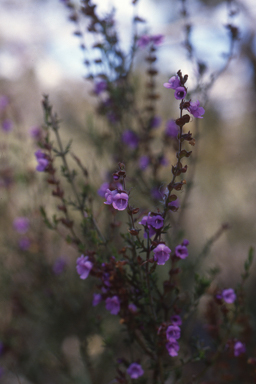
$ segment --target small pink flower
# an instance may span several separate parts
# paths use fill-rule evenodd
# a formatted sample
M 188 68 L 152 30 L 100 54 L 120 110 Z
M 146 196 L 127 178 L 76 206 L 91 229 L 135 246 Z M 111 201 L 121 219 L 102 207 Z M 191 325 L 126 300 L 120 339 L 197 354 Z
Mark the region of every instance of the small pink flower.
M 153 250 L 154 254 L 154 260 L 158 262 L 156 263 L 159 265 L 164 265 L 166 261 L 170 258 L 171 249 L 166 246 L 167 245 L 162 244 L 158 244 L 158 246 Z

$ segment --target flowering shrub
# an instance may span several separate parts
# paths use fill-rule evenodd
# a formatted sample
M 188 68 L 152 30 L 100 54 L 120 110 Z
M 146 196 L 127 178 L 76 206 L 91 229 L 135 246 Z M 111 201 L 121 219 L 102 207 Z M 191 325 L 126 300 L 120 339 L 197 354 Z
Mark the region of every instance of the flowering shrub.
M 40 209 L 45 225 L 51 230 L 56 231 L 75 252 L 76 262 L 67 263 L 61 256 L 50 267 L 47 262 L 38 258 L 31 284 L 31 293 L 34 285 L 43 285 L 42 299 L 48 314 L 55 311 L 56 327 L 50 328 L 52 333 L 59 331 L 58 336 L 62 342 L 65 335 L 75 334 L 79 342 L 80 354 L 89 377 L 80 382 L 98 383 L 97 361 L 91 362 L 88 332 L 99 334 L 107 351 L 98 365 L 104 373 L 110 365 L 117 370 L 105 381 L 127 384 L 135 380 L 139 383 L 214 383 L 228 382 L 231 370 L 235 369 L 239 380 L 242 374 L 244 384 L 255 379 L 255 352 L 249 345 L 249 320 L 246 314 L 244 285 L 248 277 L 253 259 L 253 248 L 249 250 L 240 282 L 232 288 L 220 284 L 216 278 L 217 270 L 213 268 L 204 271 L 200 269 L 210 247 L 229 226 L 224 225 L 206 244 L 201 253 L 191 249 L 190 240 L 184 239 L 185 231 L 181 221 L 192 182 L 189 175 L 190 167 L 198 141 L 193 127 L 207 114 L 203 98 L 212 83 L 204 84 L 201 72 L 197 88 L 193 89 L 188 75 L 179 70 L 162 87 L 163 94 L 170 98 L 176 109 L 175 115 L 168 116 L 165 131 L 161 132 L 162 119 L 157 112 L 157 51 L 164 40 L 164 35 L 151 35 L 134 31 L 131 50 L 127 53 L 121 48 L 113 13 L 101 17 L 96 11 L 96 5 L 90 0 L 84 0 L 78 9 L 70 0 L 63 3 L 70 13 L 70 19 L 76 27 L 75 35 L 83 40 L 83 33 L 80 29 L 81 19 L 86 21 L 87 31 L 101 38 L 92 48 L 98 55 L 92 64 L 89 54 L 85 61 L 93 95 L 97 98 L 96 113 L 103 119 L 107 134 L 88 130 L 88 138 L 103 159 L 98 163 L 94 158 L 92 167 L 71 148 L 71 142 L 64 144 L 61 132 L 61 122 L 50 103 L 48 95 L 43 97 L 44 125 L 33 129 L 31 135 L 37 144 L 35 170 L 48 186 L 55 201 L 55 213 L 50 217 L 51 210 L 46 203 Z M 138 102 L 133 75 L 134 56 L 142 49 L 147 58 L 145 104 Z M 12 225 L 19 236 L 26 234 L 33 228 L 26 216 L 17 216 Z M 19 241 L 20 251 L 25 252 L 31 248 L 30 237 L 23 237 Z M 237 28 L 229 24 L 231 46 L 237 39 Z M 65 360 L 60 357 L 56 365 L 63 367 L 64 378 L 69 380 Z M 2 125 L 6 133 L 13 129 L 5 118 Z M 26 309 L 16 292 L 20 313 Z M 63 313 L 56 305 L 60 296 L 63 303 Z M 133 22 L 136 26 L 144 21 L 136 15 Z M 58 278 L 62 278 L 60 290 L 55 287 Z M 68 326 L 62 320 L 63 314 L 68 314 Z M 34 374 L 35 382 L 44 381 Z M 81 42 L 81 48 L 85 53 L 87 48 Z M 61 351 L 59 340 L 55 351 Z M 5 342 L 3 350 L 12 346 Z M 67 274 L 77 271 L 70 279 Z M 52 359 L 46 353 L 45 360 Z M 231 51 L 226 64 L 233 55 Z M 102 178 L 102 168 L 106 178 Z M 234 374 L 232 381 L 237 382 Z

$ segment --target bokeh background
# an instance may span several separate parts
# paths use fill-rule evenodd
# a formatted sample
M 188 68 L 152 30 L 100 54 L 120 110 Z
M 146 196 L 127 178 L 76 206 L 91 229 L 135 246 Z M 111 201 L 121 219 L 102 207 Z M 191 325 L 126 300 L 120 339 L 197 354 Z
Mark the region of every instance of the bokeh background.
M 84 295 L 84 287 L 76 277 L 75 265 L 76 251 L 64 242 L 59 235 L 48 230 L 42 222 L 39 210 L 40 205 L 51 207 L 50 195 L 42 175 L 35 172 L 36 162 L 34 155 L 36 148 L 30 129 L 41 125 L 43 120 L 41 104 L 43 94 L 49 94 L 51 102 L 62 121 L 62 134 L 65 140 L 73 139 L 72 151 L 80 156 L 89 171 L 94 170 L 96 162 L 98 171 L 93 181 L 95 190 L 100 187 L 108 170 L 108 158 L 102 162 L 89 141 L 86 128 L 90 122 L 104 128 L 104 122 L 95 116 L 96 101 L 91 81 L 86 80 L 83 51 L 79 49 L 79 38 L 74 35 L 75 27 L 68 19 L 68 13 L 62 1 L 53 0 L 0 0 L 0 117 L 1 121 L 0 158 L 0 212 L 1 292 L 0 339 L 3 345 L 0 360 L 0 366 L 5 365 L 4 374 L 0 380 L 6 383 L 18 383 L 17 374 L 21 383 L 54 383 L 86 383 L 86 370 L 80 360 L 78 336 L 87 340 L 86 353 L 107 367 L 111 357 L 94 328 L 100 326 L 101 317 L 91 313 L 91 297 Z M 222 267 L 217 281 L 231 287 L 238 278 L 249 248 L 256 245 L 256 158 L 255 154 L 256 138 L 256 4 L 254 0 L 232 2 L 232 9 L 237 10 L 231 21 L 239 28 L 239 39 L 236 43 L 232 59 L 226 66 L 229 41 L 226 25 L 230 22 L 229 9 L 231 2 L 213 0 L 189 1 L 187 6 L 188 18 L 181 17 L 182 0 L 140 0 L 137 13 L 148 22 L 140 27 L 141 32 L 164 35 L 165 39 L 158 51 L 158 89 L 161 97 L 158 103 L 158 114 L 163 117 L 159 131 L 165 129 L 165 122 L 172 117 L 176 106 L 162 84 L 179 69 L 188 74 L 191 89 L 196 83 L 197 74 L 195 63 L 199 61 L 207 68 L 202 81 L 208 82 L 212 74 L 221 73 L 203 97 L 206 111 L 205 116 L 200 122 L 197 146 L 198 156 L 193 188 L 186 209 L 185 230 L 191 244 L 192 253 L 197 254 L 223 223 L 229 223 L 230 227 L 214 245 L 207 261 L 208 265 Z M 128 50 L 131 39 L 133 7 L 130 0 L 96 0 L 102 15 L 114 6 L 122 44 Z M 26 246 L 13 228 L 13 221 L 20 216 L 29 217 L 30 227 Z M 255 319 L 256 307 L 254 298 L 256 265 L 248 282 L 248 306 Z M 193 60 L 189 59 L 186 47 L 184 26 L 187 22 L 191 25 L 191 42 L 194 48 Z M 135 64 L 135 77 L 143 80 L 144 51 L 138 54 Z M 62 260 L 64 274 L 54 271 L 55 262 Z M 111 319 L 104 324 L 111 333 Z M 86 44 L 91 45 L 90 36 L 85 36 Z M 98 382 L 103 382 L 99 371 Z M 86 54 L 94 56 L 90 50 Z M 63 320 L 68 313 L 69 319 Z

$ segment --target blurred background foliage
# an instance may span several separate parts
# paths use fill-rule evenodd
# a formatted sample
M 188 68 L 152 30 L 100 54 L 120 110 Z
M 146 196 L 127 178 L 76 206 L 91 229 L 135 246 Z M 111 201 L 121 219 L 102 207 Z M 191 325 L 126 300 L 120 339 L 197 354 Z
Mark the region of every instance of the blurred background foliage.
M 74 27 L 67 19 L 67 13 L 61 2 L 32 0 L 2 0 L 0 4 L 0 95 L 9 99 L 9 105 L 0 111 L 2 128 L 0 143 L 0 250 L 1 259 L 0 298 L 0 366 L 4 368 L 3 383 L 89 383 L 88 372 L 92 371 L 96 383 L 109 382 L 113 376 L 111 366 L 114 354 L 108 346 L 118 351 L 123 350 L 118 339 L 107 335 L 115 334 L 119 321 L 100 309 L 91 307 L 93 282 L 82 283 L 75 271 L 76 251 L 61 238 L 65 236 L 65 228 L 58 234 L 48 230 L 42 221 L 38 206 L 44 205 L 52 213 L 56 203 L 50 196 L 51 192 L 44 182 L 44 175 L 35 172 L 36 163 L 34 153 L 37 147 L 29 132 L 31 128 L 42 124 L 43 116 L 40 104 L 44 93 L 50 94 L 51 101 L 61 120 L 61 134 L 65 144 L 72 138 L 72 150 L 86 165 L 95 194 L 114 164 L 106 145 L 109 135 L 105 120 L 94 113 L 97 103 L 91 83 L 85 79 L 86 73 L 77 37 L 73 35 Z M 197 145 L 198 157 L 192 191 L 189 197 L 182 223 L 186 236 L 191 242 L 191 255 L 197 256 L 206 242 L 225 221 L 231 226 L 214 245 L 207 260 L 207 267 L 222 267 L 218 279 L 221 285 L 230 286 L 238 279 L 250 245 L 255 245 L 256 181 L 255 133 L 256 105 L 256 3 L 252 0 L 234 2 L 234 7 L 239 10 L 235 20 L 240 32 L 233 59 L 204 96 L 206 113 L 199 125 Z M 169 93 L 162 87 L 162 83 L 179 69 L 189 74 L 189 87 L 195 86 L 197 62 L 204 63 L 206 70 L 203 81 L 208 82 L 211 75 L 225 66 L 225 54 L 228 50 L 227 32 L 224 26 L 228 21 L 228 2 L 219 0 L 189 1 L 187 17 L 181 17 L 182 0 L 140 0 L 140 15 L 149 22 L 142 27 L 151 33 L 163 33 L 166 41 L 159 50 L 157 89 L 160 95 L 156 110 L 163 120 L 155 135 L 156 139 L 164 131 L 166 120 L 177 117 L 178 104 L 174 104 Z M 141 51 L 136 58 L 133 81 L 143 105 L 142 89 L 146 76 L 144 66 L 145 53 Z M 122 7 L 115 4 L 124 46 L 130 43 L 127 35 L 130 31 L 124 9 L 131 7 L 131 0 L 122 0 Z M 248 307 L 254 320 L 251 325 L 255 330 L 256 306 L 254 298 L 255 284 L 255 267 L 248 284 Z M 27 245 L 21 242 L 23 236 L 14 231 L 13 220 L 22 216 L 29 217 L 30 227 L 26 235 Z M 184 44 L 185 38 L 184 27 L 191 24 L 191 41 L 195 48 L 192 61 Z M 105 209 L 99 197 L 94 205 L 98 217 Z M 170 174 L 170 165 L 160 172 L 165 184 Z M 60 274 L 53 268 L 60 259 L 64 262 Z M 89 355 L 92 365 L 83 365 L 80 358 Z M 99 2 L 99 6 L 110 7 L 112 2 Z M 11 120 L 11 130 L 5 129 L 6 120 Z M 168 159 L 171 165 L 174 158 L 171 150 Z

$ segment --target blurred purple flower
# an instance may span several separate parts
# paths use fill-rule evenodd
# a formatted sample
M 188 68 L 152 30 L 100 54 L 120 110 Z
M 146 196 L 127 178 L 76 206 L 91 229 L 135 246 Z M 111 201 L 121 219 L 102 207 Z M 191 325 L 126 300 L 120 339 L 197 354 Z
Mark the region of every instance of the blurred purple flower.
M 234 356 L 236 356 L 236 357 L 246 352 L 246 348 L 244 344 L 242 342 L 238 341 L 236 341 L 234 345 Z
M 178 326 L 182 325 L 182 321 L 179 315 L 174 315 L 172 316 L 171 316 L 170 320 L 173 325 L 177 325 Z
M 138 309 L 134 303 L 131 303 L 128 305 L 128 309 L 133 313 L 137 313 Z
M 93 300 L 92 304 L 93 306 L 97 306 L 102 300 L 102 295 L 100 294 L 94 293 L 93 296 Z
M 190 106 L 187 108 L 190 113 L 196 118 L 204 118 L 201 116 L 205 113 L 205 109 L 202 107 L 200 107 L 200 102 L 198 100 L 195 102 L 190 102 Z
M 13 222 L 13 226 L 16 231 L 21 234 L 25 234 L 28 231 L 29 227 L 29 219 L 25 217 L 17 217 Z
M 52 269 L 55 275 L 59 275 L 60 274 L 64 271 L 67 264 L 66 260 L 63 258 L 61 257 L 59 258 L 55 261 L 53 266 Z
M 90 262 L 88 256 L 81 255 L 77 260 L 77 267 L 76 265 L 77 272 L 80 276 L 80 278 L 84 280 L 85 279 L 87 278 L 93 266 L 92 262 Z
M 101 196 L 103 199 L 105 196 L 105 192 L 106 194 L 108 187 L 109 189 L 109 183 L 107 182 L 105 182 L 102 184 L 101 185 L 97 192 L 99 196 Z
M 167 328 L 166 333 L 167 340 L 178 339 L 180 338 L 180 331 L 181 333 L 179 326 L 175 325 L 171 325 Z
M 106 302 L 106 308 L 111 314 L 116 315 L 117 315 L 120 310 L 120 301 L 118 297 L 117 296 L 113 296 L 106 299 L 105 304 Z
M 182 243 L 182 245 L 187 246 L 189 245 L 189 240 L 185 239 L 184 239 Z
M 151 40 L 155 45 L 159 45 L 163 42 L 164 38 L 164 35 L 160 34 L 156 35 L 151 36 Z
M 49 162 L 45 157 L 46 157 L 46 154 L 41 151 L 42 150 L 37 150 L 35 153 L 35 154 L 38 164 L 36 168 L 37 171 L 41 172 L 45 171 L 46 167 L 48 166 Z
M 179 100 L 184 99 L 186 95 L 186 91 L 184 87 L 178 87 L 175 89 L 174 96 L 177 100 Z
M 158 187 L 155 187 L 151 189 L 151 194 L 152 198 L 156 199 L 154 200 L 158 200 L 162 199 L 163 196 Z
M 9 119 L 5 119 L 2 123 L 2 127 L 3 131 L 8 132 L 10 132 L 12 130 L 13 126 L 13 122 Z
M 185 259 L 188 255 L 188 251 L 186 246 L 182 245 L 178 245 L 177 247 L 176 245 L 175 251 L 175 255 L 180 258 L 183 259 Z
M 166 347 L 170 356 L 174 357 L 178 355 L 178 352 L 180 348 L 178 344 L 176 339 L 169 339 L 168 343 L 167 341 Z
M 41 138 L 42 134 L 42 129 L 39 127 L 32 127 L 29 131 L 30 137 L 34 139 L 39 140 Z
M 150 122 L 150 127 L 153 128 L 158 128 L 160 126 L 161 122 L 161 117 L 157 116 L 156 116 L 152 118 Z
M 236 299 L 236 295 L 233 289 L 229 288 L 230 289 L 226 289 L 222 291 L 222 297 L 225 302 L 229 304 L 232 304 Z
M 148 166 L 150 162 L 150 160 L 148 156 L 144 155 L 145 156 L 141 156 L 139 160 L 139 166 L 141 170 L 145 170 Z
M 164 83 L 164 87 L 167 88 L 175 89 L 179 87 L 180 87 L 180 80 L 178 76 L 178 75 L 171 77 L 168 81 L 168 83 Z
M 154 259 L 157 263 L 159 265 L 164 265 L 166 261 L 170 258 L 171 249 L 166 246 L 167 245 L 162 244 L 158 244 L 156 248 L 153 250 L 154 254 Z
M 140 48 L 144 48 L 149 44 L 150 40 L 150 36 L 148 35 L 143 35 L 138 39 L 137 43 Z
M 94 92 L 98 95 L 107 89 L 107 85 L 106 81 L 103 80 L 98 82 L 95 85 Z
M 169 203 L 168 204 L 169 208 L 171 206 L 175 206 L 173 207 L 179 208 L 180 204 L 178 197 L 177 199 Z
M 136 363 L 131 363 L 127 370 L 127 374 L 133 379 L 137 379 L 138 378 L 144 374 L 144 370 L 142 368 L 140 364 Z
M 168 120 L 166 124 L 166 128 L 165 132 L 166 136 L 173 137 L 173 138 L 177 138 L 177 137 L 179 130 L 179 129 L 174 120 Z
M 29 238 L 25 237 L 24 237 L 20 239 L 19 242 L 19 246 L 21 250 L 28 250 L 30 246 L 31 242 Z
M 124 130 L 122 137 L 122 141 L 132 149 L 136 149 L 138 145 L 139 141 L 138 137 L 134 132 L 130 130 L 126 130 L 125 132 Z

